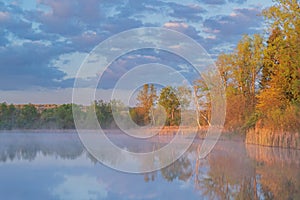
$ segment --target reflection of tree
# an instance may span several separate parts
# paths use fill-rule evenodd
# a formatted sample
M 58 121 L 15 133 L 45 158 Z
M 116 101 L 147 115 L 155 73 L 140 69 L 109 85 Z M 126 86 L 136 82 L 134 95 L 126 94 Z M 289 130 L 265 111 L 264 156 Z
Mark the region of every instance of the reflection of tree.
M 60 135 L 52 134 L 41 134 L 43 135 L 35 134 L 11 134 L 10 135 L 4 134 L 0 135 L 0 162 L 5 162 L 8 160 L 26 160 L 31 161 L 35 159 L 38 154 L 43 154 L 44 156 L 51 155 L 59 157 L 63 159 L 75 159 L 83 153 L 83 148 L 79 140 L 76 135 L 68 134 L 58 134 Z
M 299 151 L 292 150 L 288 149 L 276 148 L 271 148 L 253 145 L 246 145 L 247 152 L 251 159 L 256 160 L 256 173 L 259 175 L 262 192 L 266 200 L 267 199 L 300 199 L 300 160 L 300 156 Z
M 145 173 L 144 176 L 144 180 L 145 182 L 149 182 L 150 180 L 153 181 L 154 181 L 157 175 L 157 173 L 156 172 L 153 172 L 149 173 Z
M 169 182 L 176 181 L 190 181 L 193 177 L 195 187 L 201 194 L 209 199 L 296 199 L 300 199 L 300 158 L 299 151 L 284 149 L 255 146 L 246 145 L 246 149 L 243 143 L 228 141 L 220 141 L 206 159 L 201 160 L 197 159 L 199 154 L 199 147 L 193 146 L 178 160 L 169 166 L 161 170 L 161 174 L 164 179 Z M 144 175 L 145 182 L 154 181 L 157 175 L 154 171 L 154 173 L 149 173 Z
M 161 168 L 161 173 L 164 178 L 168 181 L 171 182 L 176 179 L 182 180 L 183 181 L 187 181 L 192 175 L 193 171 L 192 167 L 191 162 L 186 156 L 183 156 L 167 167 L 162 169 Z
M 261 174 L 262 172 L 262 181 L 261 179 L 262 190 L 267 199 L 298 199 L 300 198 L 299 191 L 299 175 L 296 175 L 296 177 L 289 177 L 291 176 L 286 177 L 286 174 L 282 174 L 282 175 L 278 173 L 278 169 L 270 171 L 274 171 L 268 174 L 268 170 L 260 171 Z M 279 178 L 275 180 L 274 181 L 274 177 Z M 273 173 L 275 172 L 276 174 Z
M 220 146 L 216 146 L 215 150 L 208 156 L 206 160 L 197 160 L 196 164 L 195 173 L 195 186 L 198 190 L 202 191 L 204 195 L 210 198 L 215 199 L 257 199 L 257 188 L 255 172 L 250 160 L 245 157 L 245 150 L 241 144 L 229 144 L 225 143 Z

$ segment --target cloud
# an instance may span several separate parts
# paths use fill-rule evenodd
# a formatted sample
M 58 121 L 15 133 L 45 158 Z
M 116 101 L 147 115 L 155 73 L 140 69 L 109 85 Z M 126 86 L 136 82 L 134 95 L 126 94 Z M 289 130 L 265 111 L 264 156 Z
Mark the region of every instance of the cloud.
M 64 77 L 64 73 L 53 66 L 51 66 L 51 61 L 55 56 L 60 54 L 64 49 L 59 45 L 55 47 L 50 46 L 37 42 L 27 42 L 19 45 L 12 45 L 0 48 L 0 72 L 1 70 L 0 79 L 0 89 L 4 90 L 15 89 L 25 89 L 29 87 L 36 86 L 50 87 L 57 86 L 59 81 Z
M 215 5 L 221 5 L 226 4 L 226 0 L 200 0 L 198 1 L 206 4 Z
M 248 0 L 226 0 L 228 1 L 224 0 L 198 0 L 199 2 L 204 3 L 210 5 L 223 5 L 229 3 L 227 2 L 232 3 L 242 4 L 246 2 Z
M 248 1 L 246 0 L 228 0 L 228 2 L 236 3 L 241 4 L 245 3 L 246 2 Z
M 93 49 L 100 42 L 113 35 L 132 28 L 153 26 L 169 28 L 185 34 L 197 41 L 209 51 L 215 53 L 224 50 L 224 46 L 232 46 L 238 41 L 242 34 L 258 32 L 261 25 L 262 18 L 255 16 L 260 12 L 260 8 L 254 6 L 250 7 L 243 4 L 247 0 L 203 0 L 184 2 L 169 0 L 145 0 L 141 1 L 131 0 L 126 1 L 114 0 L 38 0 L 32 6 L 25 0 L 22 4 L 17 1 L 0 1 L 0 89 L 8 90 L 13 89 L 23 89 L 35 87 L 54 88 L 61 88 L 72 87 L 74 78 L 69 76 L 56 62 L 62 55 L 71 54 L 75 52 L 86 53 Z M 134 59 L 121 60 L 111 68 L 111 72 L 107 72 L 105 87 L 109 88 L 112 84 L 124 71 L 130 69 L 125 65 L 143 64 L 152 60 L 141 52 L 141 56 Z M 157 61 L 172 65 L 177 63 L 170 61 L 170 54 L 163 58 L 159 55 L 151 54 L 147 56 L 158 56 Z M 214 6 L 223 10 L 222 14 L 212 13 Z M 230 8 L 233 4 L 237 4 L 235 9 Z M 92 80 L 85 80 L 87 85 Z M 67 63 L 63 66 L 67 68 Z
M 199 5 L 195 4 L 189 5 L 182 5 L 174 3 L 170 3 L 167 5 L 169 5 L 172 10 L 172 11 L 169 15 L 177 19 L 185 20 L 188 22 L 201 22 L 203 18 L 203 14 L 207 12 L 206 10 Z
M 141 65 L 154 63 L 164 65 L 174 69 L 177 72 L 182 74 L 185 78 L 191 82 L 195 80 L 198 75 L 192 66 L 183 58 L 175 54 L 162 50 L 142 49 L 122 56 L 111 64 L 103 74 L 97 88 L 105 89 L 109 89 L 113 88 L 119 79 L 128 72 L 137 67 Z M 157 77 L 160 80 L 158 77 L 167 77 L 170 79 L 176 77 L 176 74 L 162 74 L 156 67 Z M 150 74 L 140 74 L 136 79 L 145 79 Z M 122 89 L 128 89 L 128 85 L 121 85 Z M 174 84 L 178 83 L 176 79 L 172 79 L 175 80 Z
M 253 8 L 238 8 L 233 10 L 233 12 L 227 15 L 222 15 L 211 17 L 205 20 L 203 24 L 205 28 L 204 30 L 211 38 L 210 43 L 217 45 L 222 45 L 226 43 L 236 44 L 241 38 L 243 34 L 253 34 L 258 32 L 257 28 L 258 29 L 262 27 L 262 17 L 257 15 L 261 12 L 259 8 L 251 7 Z
M 0 48 L 2 46 L 6 46 L 9 42 L 9 40 L 5 37 L 7 37 L 6 33 L 3 29 L 1 30 L 0 31 Z
M 50 9 L 50 11 L 32 12 L 33 16 L 35 16 L 35 20 L 41 24 L 40 29 L 47 32 L 60 34 L 64 36 L 76 35 L 81 33 L 89 29 L 95 29 L 105 17 L 105 12 L 103 11 L 103 7 L 104 2 L 96 0 L 88 0 L 84 1 L 76 0 L 62 0 L 58 1 L 50 0 L 39 0 L 39 4 L 46 6 Z
M 119 33 L 126 30 L 134 28 L 143 27 L 144 24 L 140 20 L 125 18 L 119 18 L 112 17 L 108 18 L 103 22 L 101 26 L 106 32 L 107 34 L 108 32 L 110 37 L 113 34 Z
M 200 36 L 200 31 L 199 31 L 194 27 L 184 22 L 180 21 L 171 21 L 164 23 L 163 27 L 171 29 L 185 34 L 201 43 L 203 42 L 203 37 Z
M 24 13 L 14 6 L 7 6 L 3 4 L 0 3 L 0 8 L 4 9 L 2 10 L 4 11 L 0 11 L 0 29 L 5 30 L 6 32 L 18 37 L 24 35 L 25 35 L 30 31 L 32 27 L 32 23 L 27 21 L 26 22 L 24 18 L 23 20 L 20 16 Z M 7 39 L 7 34 L 6 37 Z
M 73 48 L 78 50 L 79 51 L 88 52 L 100 42 L 105 39 L 102 35 L 96 32 L 92 31 L 86 31 L 79 35 L 77 35 L 71 38 Z

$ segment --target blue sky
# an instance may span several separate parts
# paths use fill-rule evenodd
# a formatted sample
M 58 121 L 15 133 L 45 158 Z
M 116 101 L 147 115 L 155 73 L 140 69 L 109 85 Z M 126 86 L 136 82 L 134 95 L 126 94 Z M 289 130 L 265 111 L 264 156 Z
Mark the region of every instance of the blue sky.
M 243 34 L 263 33 L 263 18 L 258 15 L 262 9 L 272 5 L 272 0 L 137 0 L 25 0 L 0 1 L 0 102 L 17 103 L 60 103 L 71 102 L 72 87 L 75 75 L 86 55 L 100 42 L 113 35 L 132 28 L 149 27 L 162 27 L 172 29 L 184 33 L 199 42 L 215 59 L 220 52 L 230 52 Z M 118 79 L 118 73 L 124 71 L 128 65 L 133 63 L 141 64 L 153 58 L 153 53 L 141 53 L 135 53 L 135 60 L 123 58 L 123 62 L 117 61 L 106 78 L 106 87 L 102 89 L 102 95 L 112 87 L 110 80 Z M 165 55 L 163 59 L 157 59 L 165 64 L 174 64 L 174 60 Z

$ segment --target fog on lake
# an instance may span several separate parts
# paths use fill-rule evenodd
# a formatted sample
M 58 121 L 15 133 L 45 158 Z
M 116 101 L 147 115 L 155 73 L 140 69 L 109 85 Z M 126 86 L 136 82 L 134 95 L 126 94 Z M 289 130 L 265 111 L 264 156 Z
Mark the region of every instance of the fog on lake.
M 132 174 L 120 172 L 103 165 L 85 150 L 76 133 L 32 133 L 0 133 L 0 199 L 7 199 L 132 199 L 300 199 L 300 151 L 286 149 L 265 147 L 254 145 L 247 145 L 240 141 L 228 140 L 219 140 L 212 152 L 206 158 L 201 160 L 197 159 L 199 150 L 202 140 L 196 139 L 187 152 L 175 162 L 169 166 L 160 170 L 149 173 L 139 174 Z M 118 145 L 130 149 L 133 145 L 136 150 L 145 151 L 153 147 L 157 148 L 164 145 L 169 136 L 160 136 L 159 141 L 154 141 L 140 145 L 125 140 L 120 134 L 110 136 Z M 113 156 L 107 155 L 106 160 Z

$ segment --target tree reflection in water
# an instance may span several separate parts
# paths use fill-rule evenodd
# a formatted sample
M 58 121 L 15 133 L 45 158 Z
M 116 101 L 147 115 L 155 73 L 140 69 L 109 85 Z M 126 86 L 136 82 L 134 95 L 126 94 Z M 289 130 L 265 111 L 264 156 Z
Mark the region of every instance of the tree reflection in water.
M 204 195 L 210 198 L 215 199 L 257 199 L 257 177 L 255 173 L 255 169 L 251 160 L 246 157 L 246 152 L 244 147 L 242 143 L 227 142 L 223 142 L 217 145 L 212 153 L 204 160 L 197 160 L 195 171 L 195 187 L 203 192 Z
M 169 182 L 178 182 L 187 183 L 202 195 L 210 199 L 300 199 L 300 151 L 251 145 L 246 145 L 241 142 L 228 141 L 220 140 L 212 152 L 203 160 L 198 160 L 199 145 L 197 141 L 184 155 L 171 165 L 160 170 L 143 175 L 145 182 L 155 182 L 159 178 Z M 75 159 L 85 154 L 91 163 L 97 164 L 97 160 L 91 155 L 86 152 L 82 146 L 76 134 L 56 134 L 40 134 L 0 134 L 0 162 L 4 163 L 9 161 L 22 160 L 34 161 L 40 153 L 44 156 L 54 156 L 63 159 Z M 145 161 L 142 165 L 147 165 L 152 164 Z M 165 144 L 155 144 L 156 148 Z M 109 160 L 109 155 L 106 156 Z
M 84 151 L 84 150 L 76 134 L 53 134 L 55 133 L 47 134 L 20 134 L 15 133 L 11 134 L 0 134 L 0 162 L 12 161 L 17 160 L 26 160 L 31 161 L 35 159 L 39 153 L 45 156 L 53 156 L 58 157 L 62 159 L 75 159 L 81 155 Z
M 194 187 L 203 195 L 210 199 L 300 199 L 300 151 L 249 145 L 240 142 L 220 141 L 212 152 L 206 159 L 201 160 L 197 159 L 199 150 L 199 146 L 193 145 L 186 154 L 171 165 L 160 170 L 161 177 L 170 182 L 175 181 L 193 181 Z M 154 181 L 159 174 L 154 172 L 143 175 L 146 182 L 151 180 Z

